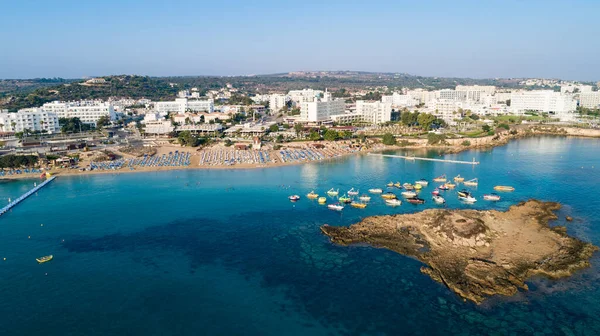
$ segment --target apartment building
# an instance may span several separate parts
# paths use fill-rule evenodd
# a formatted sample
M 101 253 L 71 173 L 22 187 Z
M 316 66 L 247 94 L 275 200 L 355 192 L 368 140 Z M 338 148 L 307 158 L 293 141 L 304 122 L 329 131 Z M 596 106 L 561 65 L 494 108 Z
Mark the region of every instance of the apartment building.
M 362 121 L 373 124 L 379 124 L 391 121 L 391 116 L 392 106 L 389 102 L 375 101 L 367 101 L 358 100 L 356 103 L 356 114 L 361 117 Z
M 290 100 L 290 97 L 286 95 L 280 94 L 271 94 L 269 98 L 269 107 L 272 112 L 277 112 L 284 108 Z
M 33 131 L 45 131 L 48 133 L 55 133 L 60 131 L 58 117 L 56 113 L 46 111 L 41 108 L 29 108 L 27 109 L 22 109 L 15 113 L 10 113 L 3 111 L 0 115 L 0 129 L 4 132 L 22 132 L 26 130 Z
M 527 111 L 545 112 L 547 113 L 554 114 L 562 120 L 568 120 L 572 118 L 572 114 L 576 109 L 577 103 L 573 96 L 569 94 L 564 94 L 550 90 L 537 90 L 533 91 L 514 91 L 511 95 L 511 111 L 516 114 L 522 114 Z
M 111 120 L 116 120 L 116 114 L 113 106 L 111 103 L 99 101 L 83 101 L 67 102 L 56 101 L 47 103 L 42 106 L 43 110 L 50 113 L 55 113 L 60 118 L 72 118 L 77 117 L 84 123 L 96 127 L 96 123 L 101 117 L 106 116 Z
M 154 103 L 154 109 L 158 112 L 164 112 L 168 113 L 171 112 L 184 113 L 188 111 L 195 112 L 205 112 L 212 113 L 214 110 L 214 101 L 211 99 L 201 100 L 197 99 L 177 98 L 176 97 L 175 101 L 157 102 Z
M 600 108 L 600 91 L 595 91 L 597 92 L 590 92 L 580 93 L 579 96 L 579 106 L 587 108 Z

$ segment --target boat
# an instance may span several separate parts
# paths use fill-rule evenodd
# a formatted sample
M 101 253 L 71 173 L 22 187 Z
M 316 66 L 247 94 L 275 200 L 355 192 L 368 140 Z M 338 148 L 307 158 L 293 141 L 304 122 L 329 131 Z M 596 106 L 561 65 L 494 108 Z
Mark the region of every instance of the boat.
M 477 186 L 478 184 L 478 180 L 479 179 L 475 178 L 464 182 L 464 185 L 467 186 Z
M 393 185 L 397 188 L 402 188 L 402 186 L 400 182 L 398 181 Z
M 314 199 L 318 198 L 319 195 L 317 194 L 313 191 L 312 191 L 305 196 L 310 199 Z
M 412 204 L 424 204 L 425 202 L 425 200 L 417 197 L 410 197 L 412 198 L 407 198 L 406 201 Z
M 371 200 L 371 197 L 367 195 L 361 195 L 359 198 L 360 201 L 367 202 Z
M 485 194 L 483 197 L 484 200 L 493 201 L 498 201 L 502 198 L 500 196 L 494 193 L 490 193 L 492 194 Z
M 394 206 L 398 206 L 402 204 L 401 200 L 395 199 L 386 199 L 385 202 L 387 205 Z
M 514 191 L 515 189 L 514 187 L 508 186 L 504 186 L 498 185 L 500 186 L 496 186 L 495 185 L 494 190 L 501 191 Z
M 405 189 L 408 190 L 413 190 L 415 189 L 413 185 L 409 183 L 405 183 L 401 186 Z
M 371 188 L 373 189 L 369 189 L 369 191 L 370 193 L 379 194 L 383 193 L 383 190 L 380 188 Z
M 385 199 L 396 199 L 397 197 L 394 193 L 390 192 L 386 192 L 388 193 L 383 194 L 381 197 Z
M 350 204 L 352 207 L 359 208 L 366 208 L 367 204 L 366 203 L 358 202 L 353 202 Z
M 475 203 L 477 201 L 476 198 L 473 197 L 469 195 L 470 196 L 462 197 L 464 196 L 459 196 L 459 200 L 460 200 L 466 203 Z
M 462 190 L 461 190 L 457 192 L 459 197 L 465 197 L 470 196 L 470 192 L 468 190 L 464 189 Z
M 328 192 L 327 190 L 327 194 L 330 196 L 337 196 L 339 193 L 339 188 L 338 190 L 334 190 L 332 187 Z
M 453 180 L 456 182 L 462 182 L 464 181 L 464 177 L 461 177 L 460 174 L 456 176 L 456 178 L 455 176 Z
M 343 196 L 339 197 L 339 201 L 343 203 L 350 203 L 352 202 L 351 198 L 344 194 Z
M 41 264 L 42 263 L 44 263 L 52 260 L 53 259 L 53 255 L 47 255 L 49 256 L 45 256 L 38 258 L 36 258 L 36 261 Z
M 433 179 L 433 181 L 438 182 L 446 182 L 447 180 L 445 173 L 444 175 L 442 175 Z
M 416 180 L 415 185 L 417 185 L 428 186 L 429 181 L 428 183 L 428 181 L 424 179 L 421 179 L 417 181 Z
M 434 195 L 432 198 L 435 203 L 441 204 L 445 203 L 445 199 L 441 196 L 437 195 Z
M 405 191 L 401 193 L 402 196 L 407 198 L 416 197 L 417 195 L 417 193 L 413 191 Z
M 414 187 L 415 190 L 420 190 L 424 187 L 423 186 L 419 184 L 415 184 Z
M 291 201 L 296 201 L 300 199 L 300 196 L 298 195 L 292 195 L 287 198 Z
M 319 197 L 318 199 L 318 203 L 321 204 L 325 204 L 327 200 L 327 198 L 325 197 Z
M 330 204 L 326 207 L 331 210 L 340 211 L 344 209 L 344 206 L 338 203 L 333 203 L 335 204 Z
M 448 187 L 450 189 L 454 189 L 456 186 L 456 184 L 452 183 L 445 183 L 446 187 Z
M 432 195 L 439 195 L 440 193 L 440 191 L 437 187 L 436 190 L 435 188 L 433 192 L 432 190 Z
M 387 187 L 393 187 L 394 185 L 394 183 L 390 181 L 387 185 Z
M 358 195 L 359 193 L 359 191 L 358 190 L 354 190 L 354 188 L 351 188 L 347 193 L 348 195 L 353 196 Z

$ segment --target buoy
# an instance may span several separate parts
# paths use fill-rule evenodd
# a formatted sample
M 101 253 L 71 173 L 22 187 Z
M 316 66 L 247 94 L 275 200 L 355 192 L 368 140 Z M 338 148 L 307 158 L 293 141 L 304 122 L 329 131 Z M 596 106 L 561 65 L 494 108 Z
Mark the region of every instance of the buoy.
M 32 237 L 28 236 L 28 240 L 29 239 Z
M 6 261 L 6 257 L 4 257 L 3 260 Z
M 43 227 L 43 224 L 39 225 Z

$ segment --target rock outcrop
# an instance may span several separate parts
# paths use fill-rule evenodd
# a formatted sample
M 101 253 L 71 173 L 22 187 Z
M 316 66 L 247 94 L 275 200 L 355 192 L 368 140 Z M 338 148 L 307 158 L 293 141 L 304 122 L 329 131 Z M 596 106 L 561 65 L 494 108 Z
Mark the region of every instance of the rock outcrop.
M 536 274 L 557 278 L 569 276 L 575 271 L 589 266 L 589 259 L 598 247 L 568 236 L 564 227 L 548 227 L 548 221 L 557 218 L 553 211 L 560 209 L 559 203 L 531 200 L 514 206 L 505 212 L 494 211 L 429 209 L 418 213 L 398 215 L 370 217 L 349 227 L 337 227 L 324 225 L 320 228 L 335 244 L 346 245 L 364 243 L 377 247 L 386 248 L 408 256 L 414 256 L 425 264 L 420 270 L 464 298 L 479 304 L 491 295 L 513 295 L 520 289 L 527 289 L 526 280 Z

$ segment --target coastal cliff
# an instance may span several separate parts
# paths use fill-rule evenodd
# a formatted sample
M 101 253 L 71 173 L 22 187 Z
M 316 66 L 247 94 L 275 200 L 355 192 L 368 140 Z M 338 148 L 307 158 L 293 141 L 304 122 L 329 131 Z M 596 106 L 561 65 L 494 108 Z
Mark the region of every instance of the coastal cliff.
M 531 200 L 514 206 L 505 212 L 494 211 L 429 209 L 418 213 L 398 215 L 370 217 L 348 227 L 321 226 L 321 230 L 334 243 L 345 246 L 350 244 L 365 243 L 375 247 L 386 248 L 402 254 L 415 257 L 426 265 L 421 268 L 422 272 L 446 286 L 462 298 L 479 304 L 491 295 L 513 295 L 520 289 L 527 289 L 526 280 L 532 276 L 539 275 L 555 278 L 570 276 L 574 271 L 588 267 L 590 258 L 597 247 L 568 236 L 564 227 L 548 227 L 548 221 L 558 218 L 553 212 L 561 207 L 558 203 Z

